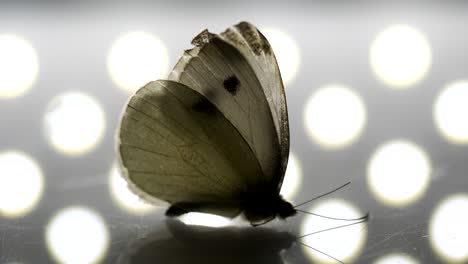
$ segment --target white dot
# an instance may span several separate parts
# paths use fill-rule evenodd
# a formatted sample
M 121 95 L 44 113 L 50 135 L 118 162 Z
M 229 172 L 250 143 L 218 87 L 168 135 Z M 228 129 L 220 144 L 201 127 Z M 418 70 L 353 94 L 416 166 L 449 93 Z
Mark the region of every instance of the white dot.
M 121 88 L 126 91 L 133 92 L 150 81 L 165 77 L 169 69 L 169 63 L 168 52 L 162 41 L 156 37 L 148 33 L 142 32 L 131 32 L 121 36 L 115 41 L 110 50 L 108 57 L 108 70 L 113 81 Z
M 281 189 L 280 194 L 284 197 L 289 201 L 293 199 L 297 192 L 297 190 L 300 185 L 302 177 L 302 172 L 301 167 L 299 161 L 295 155 L 290 151 L 288 163 L 286 171 Z
M 39 61 L 35 50 L 26 40 L 14 35 L 0 35 L 0 98 L 11 98 L 19 96 L 23 94 L 28 90 L 29 90 L 37 78 L 39 67 Z
M 308 215 L 304 220 L 301 227 L 301 235 L 320 232 L 307 236 L 299 241 L 307 245 L 323 252 L 343 262 L 350 263 L 359 255 L 365 243 L 367 232 L 366 224 L 362 223 L 338 228 L 329 230 L 328 229 L 353 223 L 353 221 L 335 220 L 327 219 L 320 217 Z M 355 219 L 363 216 L 356 208 L 347 202 L 340 200 L 334 199 L 323 202 L 308 211 L 325 216 L 338 218 L 351 219 Z M 314 250 L 304 247 L 306 254 L 314 261 L 322 263 L 336 263 L 336 260 L 329 257 Z M 318 232 L 323 230 L 327 231 Z
M 1 153 L 0 154 L 0 215 L 3 215 L 7 217 L 18 217 L 23 216 L 35 208 L 43 193 L 43 175 L 41 170 L 37 163 L 30 157 L 24 153 L 13 151 L 6 151 Z
M 69 92 L 54 98 L 49 104 L 45 118 L 45 128 L 48 139 L 54 148 L 61 153 L 72 155 L 79 155 L 90 151 L 101 141 L 105 128 L 105 115 L 101 107 L 96 100 L 85 94 L 78 92 Z
M 417 261 L 412 257 L 408 255 L 400 253 L 392 253 L 379 258 L 375 263 L 376 264 L 418 264 L 419 262 Z
M 231 222 L 231 220 L 227 218 L 220 216 L 212 214 L 200 213 L 194 212 L 193 212 L 182 215 L 180 218 L 181 221 L 188 225 L 208 226 L 209 227 L 221 227 L 229 225 Z
M 309 100 L 305 108 L 305 123 L 309 136 L 320 145 L 327 148 L 337 148 L 347 146 L 356 140 L 361 133 L 366 123 L 366 110 L 364 104 L 359 96 L 349 88 L 339 85 L 329 85 L 318 89 Z
M 96 213 L 89 209 L 80 207 L 69 207 L 56 214 L 48 224 L 46 230 L 46 240 L 49 251 L 56 261 L 60 263 L 99 263 L 105 255 L 109 245 L 109 234 L 104 220 Z
M 371 46 L 370 51 L 370 63 L 374 72 L 381 81 L 395 88 L 400 89 L 405 88 L 420 81 L 427 73 L 431 64 L 431 51 L 430 46 L 424 35 L 416 29 L 407 25 L 395 25 L 386 29 L 382 32 L 378 34 Z
M 468 122 L 466 122 L 466 118 L 468 115 L 468 81 L 458 81 L 447 86 L 437 97 L 433 111 L 436 125 L 439 130 L 446 139 L 454 143 L 468 144 Z
M 368 164 L 367 173 L 369 186 L 374 195 L 385 204 L 393 206 L 402 206 L 407 205 L 421 198 L 426 191 L 430 180 L 431 166 L 430 161 L 425 151 L 413 143 L 402 140 L 394 140 L 379 147 L 372 156 Z
M 109 178 L 109 185 L 112 197 L 121 208 L 130 213 L 139 214 L 143 214 L 148 213 L 153 211 L 156 207 L 147 203 L 143 201 L 129 189 L 127 182 L 122 178 L 120 173 L 116 166 L 113 166 L 110 173 Z
M 267 39 L 271 46 L 274 52 L 281 74 L 283 81 L 285 85 L 289 84 L 295 77 L 298 71 L 300 62 L 300 52 L 296 41 L 283 31 L 277 29 L 269 28 L 261 30 L 261 31 Z
M 429 226 L 429 235 L 432 247 L 434 248 L 435 252 L 447 262 L 456 263 L 465 263 L 468 259 L 468 209 L 468 194 L 454 194 L 443 201 L 434 212 L 431 218 Z

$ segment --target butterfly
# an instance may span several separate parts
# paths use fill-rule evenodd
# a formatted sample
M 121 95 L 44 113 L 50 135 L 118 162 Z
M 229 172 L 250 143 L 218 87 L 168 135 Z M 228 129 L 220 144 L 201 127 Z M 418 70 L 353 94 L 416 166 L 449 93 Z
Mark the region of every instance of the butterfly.
M 279 68 L 272 48 L 265 36 L 254 26 L 247 22 L 242 22 L 217 35 L 204 30 L 192 40 L 193 48 L 185 51 L 166 80 L 153 81 L 138 90 L 130 99 L 123 113 L 118 134 L 118 157 L 123 177 L 128 181 L 129 188 L 145 200 L 153 204 L 163 199 L 171 205 L 166 212 L 167 217 L 175 217 L 190 212 L 202 212 L 233 218 L 241 214 L 253 225 L 259 225 L 276 218 L 285 219 L 296 214 L 296 209 L 279 194 L 288 162 L 290 142 L 287 106 L 284 88 Z

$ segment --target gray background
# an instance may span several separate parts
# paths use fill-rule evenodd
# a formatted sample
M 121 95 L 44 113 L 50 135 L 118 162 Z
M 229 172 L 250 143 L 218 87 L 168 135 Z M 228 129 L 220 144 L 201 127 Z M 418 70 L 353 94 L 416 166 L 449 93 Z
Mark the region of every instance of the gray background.
M 362 210 L 371 212 L 366 246 L 356 263 L 370 263 L 383 254 L 405 251 L 421 263 L 437 263 L 442 262 L 431 249 L 428 238 L 428 219 L 439 202 L 452 193 L 467 192 L 468 182 L 466 177 L 468 152 L 466 146 L 449 143 L 436 130 L 432 115 L 434 97 L 448 83 L 468 77 L 467 3 L 462 1 L 418 1 L 409 3 L 404 1 L 276 1 L 272 2 L 246 1 L 205 1 L 187 2 L 99 1 L 62 2 L 56 1 L 0 2 L 0 32 L 15 33 L 28 39 L 37 50 L 40 62 L 39 77 L 31 90 L 20 98 L 0 101 L 0 150 L 17 149 L 32 155 L 43 169 L 46 189 L 36 209 L 22 218 L 8 218 L 0 216 L 0 262 L 49 263 L 53 261 L 45 246 L 44 227 L 54 213 L 70 205 L 83 205 L 93 208 L 106 220 L 111 236 L 111 244 L 104 262 L 114 263 L 127 257 L 130 248 L 154 247 L 153 251 L 163 250 L 166 255 L 155 255 L 150 263 L 168 263 L 164 259 L 171 259 L 177 263 L 185 263 L 192 252 L 170 239 L 157 239 L 167 232 L 161 210 L 143 217 L 124 213 L 111 199 L 107 184 L 109 170 L 115 159 L 114 135 L 122 108 L 129 96 L 112 82 L 107 71 L 106 60 L 110 45 L 118 35 L 137 28 L 156 35 L 169 47 L 170 68 L 189 45 L 191 38 L 204 28 L 219 32 L 243 19 L 259 26 L 280 28 L 295 39 L 300 49 L 301 63 L 296 77 L 286 88 L 289 111 L 292 149 L 300 162 L 303 174 L 303 181 L 295 201 L 305 200 L 351 180 L 351 186 L 333 195 L 352 202 Z M 427 191 L 420 200 L 406 207 L 396 208 L 384 205 L 374 198 L 366 183 L 366 167 L 370 156 L 380 144 L 394 138 L 406 138 L 425 148 L 432 162 L 432 177 Z M 43 115 L 51 97 L 69 89 L 82 90 L 98 100 L 106 112 L 106 130 L 102 142 L 90 153 L 74 157 L 59 154 L 49 145 L 43 130 Z M 351 87 L 362 97 L 367 109 L 367 123 L 361 136 L 350 146 L 336 150 L 323 149 L 308 137 L 303 122 L 305 105 L 312 92 L 325 84 L 339 82 Z M 395 92 L 375 77 L 369 65 L 369 47 L 376 34 L 392 24 L 409 24 L 424 33 L 432 48 L 432 64 L 426 77 L 405 92 Z M 259 258 L 254 263 L 283 263 L 275 255 L 278 249 L 261 251 L 275 243 L 271 239 L 258 243 Z M 289 263 L 309 263 L 300 246 L 295 245 L 284 252 L 283 258 Z M 284 224 L 292 234 L 298 234 L 302 215 Z M 219 235 L 221 241 L 232 241 L 227 232 Z M 233 254 L 249 256 L 243 248 Z

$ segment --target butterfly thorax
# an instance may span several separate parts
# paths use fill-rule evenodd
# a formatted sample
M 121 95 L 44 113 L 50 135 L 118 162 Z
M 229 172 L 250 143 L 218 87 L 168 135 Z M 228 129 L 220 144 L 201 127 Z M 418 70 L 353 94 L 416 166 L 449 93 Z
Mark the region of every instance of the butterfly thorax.
M 259 190 L 243 193 L 241 198 L 242 204 L 241 204 L 244 215 L 247 220 L 252 223 L 258 223 L 268 221 L 273 219 L 277 217 L 283 219 L 295 215 L 297 211 L 293 207 L 290 203 L 283 199 L 283 197 L 275 190 Z

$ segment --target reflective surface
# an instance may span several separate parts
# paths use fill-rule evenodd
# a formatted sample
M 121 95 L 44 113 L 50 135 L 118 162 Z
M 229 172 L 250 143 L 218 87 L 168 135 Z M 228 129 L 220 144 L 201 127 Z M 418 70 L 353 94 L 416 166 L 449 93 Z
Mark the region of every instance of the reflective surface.
M 399 3 L 389 2 L 329 3 L 325 1 L 256 3 L 251 1 L 222 2 L 205 0 L 198 2 L 86 2 L 80 3 L 47 1 L 0 3 L 0 263 L 279 263 L 384 263 L 468 263 L 468 122 L 467 93 L 468 67 L 467 4 L 459 1 Z M 216 33 L 242 20 L 250 21 L 259 27 L 271 41 L 285 79 L 291 130 L 291 160 L 282 194 L 295 205 L 352 181 L 346 188 L 302 206 L 301 210 L 331 217 L 325 218 L 301 212 L 284 222 L 278 220 L 254 229 L 240 219 L 231 220 L 213 216 L 190 214 L 178 221 L 167 221 L 163 207 L 144 204 L 129 191 L 116 170 L 115 135 L 122 109 L 131 94 L 140 84 L 165 76 L 196 34 L 206 27 Z M 342 219 L 358 218 L 369 212 L 369 222 L 360 224 Z

